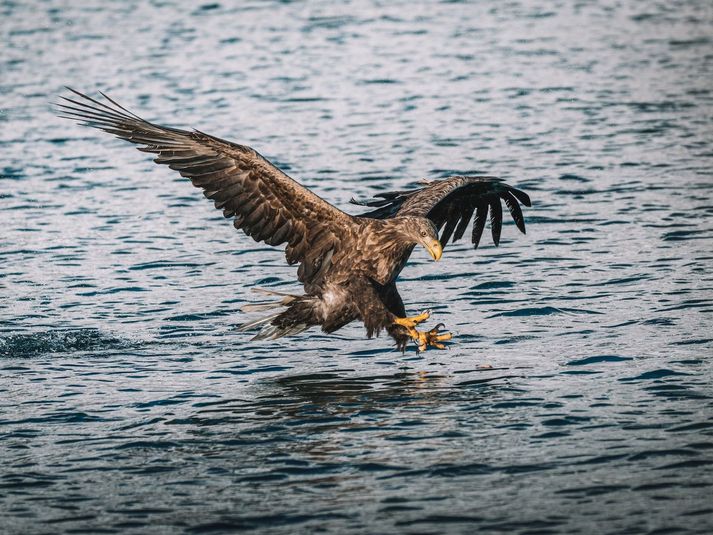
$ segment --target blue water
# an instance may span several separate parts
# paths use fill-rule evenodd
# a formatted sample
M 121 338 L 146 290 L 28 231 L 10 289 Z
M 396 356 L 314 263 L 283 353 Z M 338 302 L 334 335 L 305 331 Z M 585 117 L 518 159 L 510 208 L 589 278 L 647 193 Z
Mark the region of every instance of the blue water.
M 4 533 L 223 533 L 241 529 L 270 533 L 474 533 L 710 533 L 713 529 L 713 223 L 713 10 L 709 2 L 458 2 L 244 3 L 116 2 L 47 0 L 0 3 L 0 527 Z M 201 130 L 249 144 L 337 206 L 418 180 L 458 173 L 495 173 L 532 196 L 526 237 L 507 222 L 500 247 L 451 245 L 437 265 L 420 249 L 402 275 L 401 292 L 411 312 L 428 308 L 457 335 L 448 351 L 396 353 L 389 338 L 366 340 L 362 325 L 259 344 L 234 330 L 254 286 L 294 291 L 295 269 L 286 265 L 282 253 L 238 234 L 187 181 L 121 141 L 55 117 L 50 106 L 65 84 L 93 94 L 101 89 L 148 119 Z

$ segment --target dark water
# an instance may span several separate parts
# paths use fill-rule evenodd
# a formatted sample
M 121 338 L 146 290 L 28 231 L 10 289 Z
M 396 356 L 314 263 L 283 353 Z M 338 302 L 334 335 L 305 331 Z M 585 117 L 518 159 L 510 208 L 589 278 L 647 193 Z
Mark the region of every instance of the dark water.
M 272 533 L 471 533 L 475 530 L 529 533 L 705 533 L 713 530 L 713 276 L 713 16 L 711 2 L 610 2 L 394 3 L 390 2 L 225 4 L 68 2 L 50 1 L 0 3 L 0 500 L 1 531 L 12 533 L 215 533 L 241 529 Z M 102 89 L 148 118 L 249 143 L 341 208 L 349 198 L 405 186 L 414 179 L 470 172 L 497 174 L 530 193 L 536 205 L 527 211 L 528 236 L 506 225 L 501 248 L 449 247 L 438 265 L 419 250 L 402 276 L 401 289 L 410 311 L 433 307 L 436 319 L 459 333 L 450 351 L 399 354 L 388 339 L 365 340 L 358 324 L 329 337 L 319 333 L 255 345 L 233 329 L 254 285 L 293 290 L 294 273 L 280 253 L 241 236 L 186 182 L 119 140 L 53 117 L 49 104 L 66 84 L 87 91 Z

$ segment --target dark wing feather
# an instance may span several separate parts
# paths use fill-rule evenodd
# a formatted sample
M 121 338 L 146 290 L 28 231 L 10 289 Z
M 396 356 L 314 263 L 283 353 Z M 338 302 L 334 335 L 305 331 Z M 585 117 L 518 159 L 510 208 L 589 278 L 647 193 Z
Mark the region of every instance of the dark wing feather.
M 488 212 L 488 204 L 482 203 L 477 206 L 476 213 L 473 225 L 472 235 L 471 240 L 475 250 L 478 246 L 485 226 Z
M 139 145 L 139 150 L 156 154 L 155 162 L 166 165 L 191 180 L 194 185 L 204 190 L 204 195 L 214 201 L 216 208 L 222 209 L 225 217 L 234 217 L 234 226 L 258 241 L 263 241 L 270 245 L 286 244 L 286 256 L 289 263 L 301 263 L 298 275 L 302 282 L 313 282 L 314 277 L 321 273 L 324 261 L 328 262 L 345 234 L 354 223 L 353 218 L 330 204 L 280 171 L 252 148 L 227 141 L 199 131 L 188 131 L 156 125 L 138 117 L 102 93 L 108 102 L 101 102 L 69 88 L 76 96 L 72 98 L 61 97 L 64 102 L 57 104 L 59 115 L 105 131 Z
M 476 206 L 474 205 L 467 205 L 462 211 L 460 217 L 460 222 L 456 229 L 453 237 L 453 241 L 457 241 L 462 237 L 466 230 L 475 210 Z
M 531 205 L 529 195 L 506 184 L 498 178 L 483 176 L 477 177 L 455 176 L 427 183 L 424 187 L 417 189 L 377 194 L 378 199 L 371 201 L 354 203 L 375 208 L 370 211 L 359 215 L 363 217 L 382 218 L 410 215 L 422 216 L 431 219 L 438 229 L 443 228 L 440 238 L 443 247 L 452 238 L 454 242 L 462 237 L 475 212 L 472 235 L 472 242 L 477 249 L 488 215 L 490 211 L 491 231 L 495 245 L 499 244 L 502 225 L 502 213 L 501 198 L 505 202 L 519 230 L 525 234 L 524 218 L 518 201 L 527 206 Z
M 494 244 L 498 246 L 499 244 L 502 226 L 502 206 L 499 198 L 494 198 L 490 200 L 490 216 L 491 232 Z
M 508 191 L 502 197 L 511 214 L 512 217 L 518 228 L 522 233 L 526 233 L 524 218 L 522 211 L 516 197 L 514 196 L 512 192 Z
M 454 209 L 451 209 L 445 219 L 445 226 L 442 231 L 440 235 L 440 239 L 442 246 L 446 245 L 453 234 L 459 221 L 459 216 L 455 213 L 458 212 Z

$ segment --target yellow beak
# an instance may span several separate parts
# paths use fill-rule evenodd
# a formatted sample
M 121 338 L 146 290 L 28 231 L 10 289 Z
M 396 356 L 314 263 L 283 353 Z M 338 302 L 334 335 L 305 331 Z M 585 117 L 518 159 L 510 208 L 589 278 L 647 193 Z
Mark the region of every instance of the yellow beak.
M 431 239 L 433 240 L 428 240 L 423 243 L 424 246 L 435 261 L 437 261 L 441 258 L 443 249 L 439 241 L 435 239 Z

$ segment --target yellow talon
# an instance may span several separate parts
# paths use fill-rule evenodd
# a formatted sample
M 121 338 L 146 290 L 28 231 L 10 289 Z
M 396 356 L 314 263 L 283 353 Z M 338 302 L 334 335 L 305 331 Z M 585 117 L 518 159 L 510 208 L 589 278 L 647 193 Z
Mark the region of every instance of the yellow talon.
M 446 349 L 445 345 L 441 343 L 452 339 L 452 333 L 448 332 L 443 333 L 439 334 L 440 325 L 426 333 L 427 339 L 427 343 L 436 348 L 441 349 Z
M 394 323 L 405 327 L 409 336 L 416 342 L 419 352 L 424 351 L 430 346 L 439 349 L 447 349 L 443 343 L 441 343 L 452 339 L 452 333 L 448 332 L 439 332 L 444 325 L 440 324 L 428 331 L 419 331 L 415 329 L 415 325 L 424 321 L 430 317 L 430 311 L 425 311 L 417 316 L 404 318 L 395 318 Z
M 430 310 L 426 310 L 417 315 L 417 316 L 401 318 L 396 318 L 393 322 L 409 329 L 413 329 L 415 326 L 429 318 L 431 313 Z

